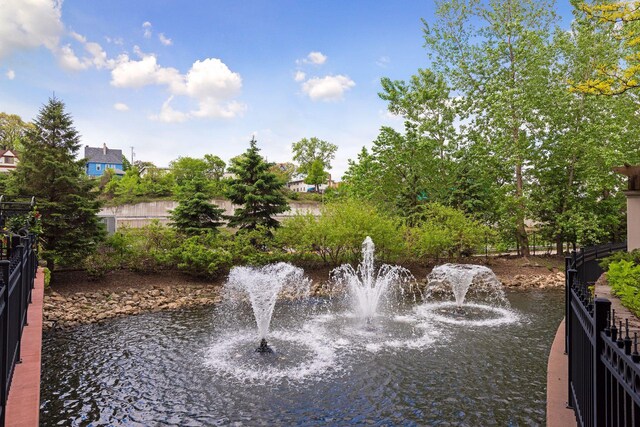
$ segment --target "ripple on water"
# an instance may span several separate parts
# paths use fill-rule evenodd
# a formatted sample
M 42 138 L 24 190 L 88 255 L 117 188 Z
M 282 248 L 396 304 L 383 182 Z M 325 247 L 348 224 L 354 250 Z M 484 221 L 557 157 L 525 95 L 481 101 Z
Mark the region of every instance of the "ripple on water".
M 437 302 L 435 303 L 426 303 L 418 306 L 414 309 L 417 315 L 431 321 L 471 327 L 476 326 L 492 327 L 515 323 L 519 321 L 521 317 L 517 312 L 511 309 L 483 304 L 469 303 L 465 303 L 460 307 L 454 302 Z
M 297 307 L 282 307 L 274 316 L 275 330 L 268 337 L 276 351 L 277 363 L 252 352 L 258 344 L 254 330 L 244 327 L 234 333 L 234 322 L 228 322 L 216 307 L 135 316 L 48 334 L 43 338 L 41 425 L 112 426 L 357 425 L 372 423 L 380 425 L 535 425 L 545 423 L 546 356 L 563 311 L 562 292 L 510 293 L 511 306 L 523 319 L 500 327 L 462 327 L 430 320 L 410 307 L 388 317 L 374 318 L 378 334 L 367 334 L 366 326 L 346 315 L 303 316 Z M 348 329 L 364 326 L 364 333 Z
M 323 339 L 320 335 L 307 332 L 295 332 L 283 330 L 272 331 L 268 337 L 270 347 L 274 350 L 274 354 L 262 354 L 255 352 L 258 342 L 255 331 L 249 331 L 245 330 L 224 335 L 211 344 L 205 355 L 205 365 L 217 372 L 240 381 L 252 381 L 262 383 L 268 383 L 284 379 L 298 381 L 314 377 L 321 374 L 329 375 L 329 371 L 340 368 L 336 362 L 335 351 L 332 345 Z

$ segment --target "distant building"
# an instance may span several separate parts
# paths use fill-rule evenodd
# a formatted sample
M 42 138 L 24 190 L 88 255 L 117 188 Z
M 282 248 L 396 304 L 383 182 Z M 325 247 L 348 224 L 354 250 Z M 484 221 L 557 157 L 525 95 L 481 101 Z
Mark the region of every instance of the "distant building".
M 304 193 L 309 192 L 315 192 L 316 186 L 312 184 L 305 183 L 303 179 L 298 179 L 296 180 L 289 181 L 286 185 L 288 189 L 294 192 L 300 192 Z M 338 188 L 335 182 L 331 180 L 331 175 L 329 175 L 327 182 L 319 185 L 319 192 L 324 193 L 327 188 Z
M 287 183 L 287 188 L 292 191 L 295 192 L 311 192 L 315 190 L 315 185 L 305 183 L 304 180 L 292 180 Z
M 118 175 L 123 173 L 123 161 L 122 150 L 118 149 L 108 149 L 105 143 L 102 147 L 95 147 L 85 146 L 85 158 L 87 159 L 86 170 L 87 175 L 94 177 L 98 177 L 103 175 L 107 169 L 114 169 Z
M 143 177 L 150 174 L 155 174 L 156 176 L 160 176 L 165 175 L 171 172 L 171 168 L 167 167 L 159 167 L 152 165 L 144 165 L 140 170 L 140 177 Z
M 11 150 L 0 150 L 0 173 L 6 173 L 15 170 L 19 161 L 17 153 Z

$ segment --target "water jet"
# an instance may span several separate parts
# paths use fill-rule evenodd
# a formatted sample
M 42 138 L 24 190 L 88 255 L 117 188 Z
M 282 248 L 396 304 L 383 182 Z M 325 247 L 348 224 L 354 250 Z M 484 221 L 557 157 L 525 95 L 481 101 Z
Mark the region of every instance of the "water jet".
M 381 304 L 388 301 L 389 294 L 394 290 L 404 293 L 406 287 L 415 280 L 410 271 L 403 267 L 384 264 L 376 272 L 374 260 L 375 246 L 371 238 L 367 236 L 362 244 L 362 260 L 356 270 L 349 264 L 342 265 L 331 272 L 331 278 L 335 286 L 345 289 L 355 313 L 369 325 L 377 314 Z

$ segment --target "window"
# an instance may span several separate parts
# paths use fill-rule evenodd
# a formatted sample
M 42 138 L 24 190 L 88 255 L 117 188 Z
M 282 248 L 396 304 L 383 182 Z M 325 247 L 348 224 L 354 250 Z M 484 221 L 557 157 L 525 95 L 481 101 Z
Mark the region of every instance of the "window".
M 4 159 L 4 163 L 7 164 L 13 164 L 14 162 L 14 158 L 9 156 L 5 156 Z
M 101 170 L 101 165 L 99 164 L 96 165 L 96 170 L 99 171 Z

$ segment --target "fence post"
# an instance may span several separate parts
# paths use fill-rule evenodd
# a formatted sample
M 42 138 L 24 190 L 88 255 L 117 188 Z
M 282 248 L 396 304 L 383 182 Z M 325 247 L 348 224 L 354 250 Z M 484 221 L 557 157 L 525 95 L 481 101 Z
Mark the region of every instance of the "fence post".
M 571 304 L 572 296 L 571 290 L 577 273 L 575 269 L 572 268 L 567 271 L 567 316 L 566 320 L 567 324 L 567 337 L 571 338 L 572 330 L 571 326 L 573 315 Z M 568 346 L 567 350 L 568 358 L 568 395 L 567 408 L 573 408 L 573 400 L 571 391 L 572 377 L 572 351 L 571 340 L 567 339 Z
M 571 266 L 571 257 L 566 255 L 565 260 L 565 349 L 564 354 L 568 354 L 568 349 L 569 331 L 568 327 L 569 323 L 570 297 L 570 290 L 569 277 L 568 272 Z
M 20 239 L 21 244 L 15 247 L 19 261 L 19 264 L 14 266 L 19 272 L 19 280 L 17 285 L 18 289 L 13 292 L 18 291 L 19 311 L 19 325 L 17 351 L 16 360 L 21 364 L 21 348 L 22 332 L 26 319 L 26 311 L 27 307 L 25 302 L 26 298 L 24 283 L 25 278 L 24 275 L 24 251 L 25 249 Z
M 0 382 L 1 386 L 0 395 L 0 402 L 2 406 L 2 416 L 4 420 L 5 408 L 7 397 L 7 384 L 9 369 L 9 323 L 8 319 L 9 293 L 9 274 L 10 260 L 0 260 L 0 274 L 5 288 L 2 296 L 4 307 L 2 314 L 4 318 L 3 327 L 2 352 L 2 365 L 0 368 Z
M 601 333 L 607 326 L 607 321 L 611 308 L 611 303 L 608 299 L 602 298 L 596 298 L 594 302 L 594 312 L 595 326 L 594 330 L 595 336 L 593 351 L 593 382 L 593 390 L 594 426 L 602 426 L 606 425 L 606 393 L 605 380 L 606 368 L 600 358 L 603 353 L 604 345 L 603 339 Z

